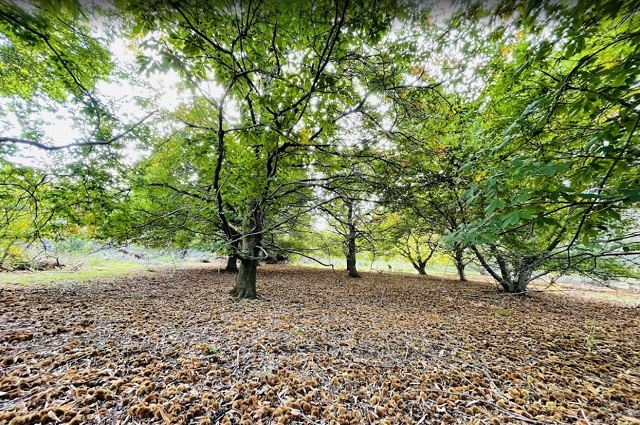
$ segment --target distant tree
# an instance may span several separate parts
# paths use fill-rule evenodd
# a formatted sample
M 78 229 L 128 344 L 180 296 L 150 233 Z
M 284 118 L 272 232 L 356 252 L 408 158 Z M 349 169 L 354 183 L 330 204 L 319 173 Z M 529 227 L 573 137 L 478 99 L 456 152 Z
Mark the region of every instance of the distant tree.
M 356 199 L 352 198 L 348 195 L 342 195 L 334 198 L 333 201 L 324 205 L 320 209 L 326 214 L 329 227 L 343 240 L 343 255 L 345 255 L 347 272 L 350 277 L 356 278 L 361 277 L 357 270 L 357 251 L 358 253 L 357 241 L 362 235 L 362 231 L 360 228 L 362 217 L 359 206 L 360 202 Z
M 387 162 L 394 165 L 386 168 L 389 173 L 384 184 L 380 186 L 381 198 L 389 214 L 400 216 L 395 227 L 399 240 L 410 241 L 413 252 L 423 242 L 421 257 L 425 258 L 438 247 L 448 252 L 454 262 L 461 281 L 466 281 L 465 270 L 468 259 L 465 253 L 467 245 L 461 241 L 447 239 L 447 244 L 441 238 L 457 230 L 473 217 L 472 210 L 461 197 L 474 175 L 464 167 L 468 162 L 473 160 L 479 147 L 474 119 L 478 102 L 434 87 L 428 90 L 406 89 L 393 99 L 397 126 L 384 132 L 384 136 L 394 144 L 395 151 L 386 157 Z
M 409 215 L 409 211 L 387 213 L 376 218 L 381 221 L 376 232 L 376 242 L 385 249 L 386 256 L 389 257 L 398 254 L 409 261 L 416 271 L 421 275 L 427 275 L 426 268 L 428 263 L 441 247 L 441 236 L 432 232 L 431 229 L 425 229 L 420 219 Z

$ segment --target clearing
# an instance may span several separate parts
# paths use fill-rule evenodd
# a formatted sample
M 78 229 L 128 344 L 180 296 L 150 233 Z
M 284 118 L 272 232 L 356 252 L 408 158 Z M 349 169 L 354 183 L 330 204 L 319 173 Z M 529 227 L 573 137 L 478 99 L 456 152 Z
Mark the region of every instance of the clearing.
M 258 286 L 263 300 L 235 302 L 227 295 L 235 277 L 204 267 L 176 271 L 160 270 L 151 274 L 81 283 L 2 285 L 0 296 L 0 424 L 68 423 L 73 424 L 199 423 L 313 423 L 317 424 L 374 423 L 527 423 L 638 424 L 640 415 L 640 309 L 582 300 L 556 293 L 539 293 L 527 298 L 498 294 L 489 283 L 461 283 L 446 279 L 394 274 L 364 274 L 364 279 L 349 280 L 341 272 L 286 266 L 264 266 L 259 269 Z

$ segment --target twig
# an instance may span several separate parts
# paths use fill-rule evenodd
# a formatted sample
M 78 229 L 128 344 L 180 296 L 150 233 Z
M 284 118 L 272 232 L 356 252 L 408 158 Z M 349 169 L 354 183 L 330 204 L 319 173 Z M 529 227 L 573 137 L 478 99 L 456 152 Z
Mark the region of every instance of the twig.
M 417 389 L 412 389 L 411 392 L 424 392 L 439 393 L 449 395 L 453 395 L 464 398 L 473 400 L 490 406 L 506 414 L 515 419 L 526 422 L 534 424 L 543 424 L 543 423 L 533 419 L 530 419 L 508 409 L 504 408 L 489 400 L 475 397 L 469 394 L 436 389 L 424 388 L 419 388 Z

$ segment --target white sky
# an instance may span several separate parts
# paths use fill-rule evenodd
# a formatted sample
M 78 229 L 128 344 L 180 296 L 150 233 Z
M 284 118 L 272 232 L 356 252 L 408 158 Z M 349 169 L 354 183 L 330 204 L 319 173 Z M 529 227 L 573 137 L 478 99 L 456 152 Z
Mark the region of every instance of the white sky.
M 145 85 L 135 86 L 128 80 L 112 75 L 109 81 L 98 81 L 95 90 L 96 97 L 106 103 L 115 105 L 113 112 L 124 124 L 134 123 L 144 117 L 149 112 L 136 105 L 136 99 L 142 98 L 155 99 L 154 103 L 157 108 L 171 110 L 180 103 L 180 95 L 177 88 L 179 77 L 175 72 L 171 71 L 164 74 L 154 74 L 147 77 L 143 73 L 137 76 Z M 49 145 L 58 146 L 79 141 L 86 141 L 93 128 L 79 128 L 72 122 L 76 111 L 66 106 L 53 111 L 43 111 L 32 117 L 45 122 L 41 127 L 45 139 L 39 140 Z M 117 68 L 134 72 L 138 67 L 135 61 L 135 50 L 127 39 L 117 38 L 109 47 Z M 35 147 L 21 146 L 18 154 L 9 159 L 14 162 L 46 169 L 50 162 L 58 159 Z M 0 98 L 0 110 L 4 111 L 0 119 L 0 126 L 5 136 L 21 138 L 24 129 L 22 124 L 29 124 L 19 120 L 15 113 L 7 111 L 8 99 Z M 132 162 L 140 154 L 131 149 L 127 158 Z
M 117 105 L 113 110 L 123 123 L 134 123 L 148 113 L 136 104 L 136 99 L 143 98 L 155 99 L 154 103 L 157 108 L 171 110 L 175 108 L 181 101 L 180 93 L 176 87 L 180 79 L 174 71 L 165 74 L 143 75 L 135 75 L 144 85 L 137 86 L 126 79 L 119 79 L 115 75 L 111 77 L 111 81 L 100 81 L 96 87 L 96 96 L 106 103 Z M 91 128 L 78 128 L 73 122 L 74 110 L 61 109 L 54 112 L 43 112 L 37 117 L 46 123 L 42 127 L 45 143 L 53 145 L 61 145 L 83 140 L 90 134 Z M 118 68 L 135 72 L 139 68 L 135 61 L 136 51 L 130 41 L 122 38 L 116 38 L 110 46 L 111 51 Z M 46 167 L 48 161 L 53 161 L 52 157 L 36 148 L 21 148 L 20 153 L 11 160 L 34 166 Z M 15 114 L 8 113 L 0 118 L 0 126 L 3 130 L 3 135 L 20 137 L 23 130 Z M 436 3 L 434 19 L 440 21 L 448 17 L 453 10 L 448 2 Z M 434 58 L 429 57 L 422 66 L 435 76 L 443 77 Z M 92 22 L 94 35 L 104 39 L 104 27 L 114 23 L 97 20 Z M 466 64 L 465 76 L 471 81 L 476 67 L 480 65 L 482 58 Z M 341 134 L 348 139 L 358 138 L 353 133 L 360 126 L 351 121 L 349 134 Z M 220 89 L 213 84 L 206 88 L 212 97 L 218 97 Z M 380 107 L 385 107 L 379 98 L 371 97 L 370 102 Z M 141 154 L 132 149 L 128 158 L 131 162 Z M 429 41 L 423 37 L 414 41 L 426 46 Z M 301 53 L 297 59 L 302 62 L 305 56 Z M 398 31 L 402 30 L 398 24 L 394 29 Z M 408 80 L 405 82 L 411 84 L 417 82 Z M 4 100 L 0 98 L 0 110 Z M 450 52 L 449 55 L 463 57 Z M 394 38 L 393 31 L 388 37 Z M 454 51 L 460 46 L 452 46 Z M 483 84 L 476 80 L 473 84 Z M 415 75 L 408 78 L 415 80 Z M 391 125 L 390 119 L 386 124 Z

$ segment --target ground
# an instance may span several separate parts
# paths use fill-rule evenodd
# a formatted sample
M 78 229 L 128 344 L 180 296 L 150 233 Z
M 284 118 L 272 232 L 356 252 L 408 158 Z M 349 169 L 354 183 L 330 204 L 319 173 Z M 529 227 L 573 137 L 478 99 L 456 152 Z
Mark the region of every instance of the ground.
M 258 272 L 260 300 L 235 302 L 228 296 L 234 277 L 206 267 L 176 271 L 164 270 L 114 279 L 81 283 L 19 285 L 3 284 L 0 295 L 0 424 L 70 423 L 87 424 L 185 423 L 309 423 L 316 424 L 375 423 L 411 424 L 448 423 L 529 423 L 640 424 L 640 309 L 600 302 L 579 300 L 557 293 L 538 293 L 526 298 L 498 294 L 489 282 L 463 283 L 441 278 L 386 274 L 364 274 L 364 279 L 350 280 L 343 273 L 288 266 L 262 266 Z

